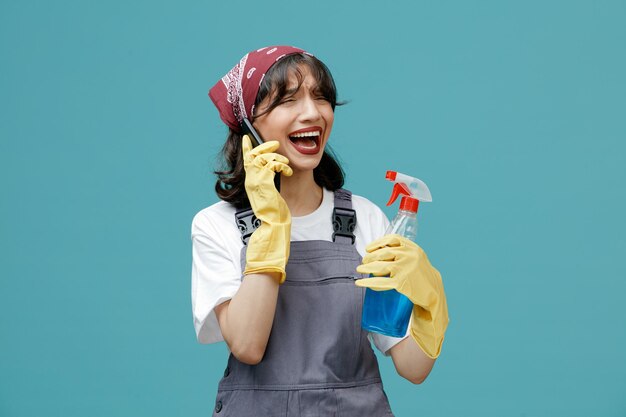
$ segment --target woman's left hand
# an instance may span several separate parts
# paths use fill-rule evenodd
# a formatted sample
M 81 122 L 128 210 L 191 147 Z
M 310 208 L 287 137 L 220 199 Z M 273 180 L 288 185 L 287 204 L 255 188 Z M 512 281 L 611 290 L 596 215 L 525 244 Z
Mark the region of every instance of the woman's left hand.
M 415 243 L 399 235 L 386 235 L 368 245 L 366 249 L 368 253 L 357 268 L 358 273 L 369 274 L 382 278 L 371 278 L 356 280 L 356 286 L 365 287 L 378 291 L 394 289 L 408 297 L 414 304 L 410 327 L 412 337 L 429 357 L 434 358 L 439 356 L 448 322 L 447 304 L 440 273 L 431 265 L 424 251 Z

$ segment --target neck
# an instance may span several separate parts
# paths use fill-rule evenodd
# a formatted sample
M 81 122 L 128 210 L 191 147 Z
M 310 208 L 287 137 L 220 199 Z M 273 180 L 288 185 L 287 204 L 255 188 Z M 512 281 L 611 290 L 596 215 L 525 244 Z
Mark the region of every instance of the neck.
M 316 210 L 321 204 L 323 196 L 323 191 L 321 187 L 314 182 L 313 171 L 297 172 L 295 170 L 291 177 L 281 176 L 280 193 L 289 208 L 291 215 L 297 217 L 309 214 Z

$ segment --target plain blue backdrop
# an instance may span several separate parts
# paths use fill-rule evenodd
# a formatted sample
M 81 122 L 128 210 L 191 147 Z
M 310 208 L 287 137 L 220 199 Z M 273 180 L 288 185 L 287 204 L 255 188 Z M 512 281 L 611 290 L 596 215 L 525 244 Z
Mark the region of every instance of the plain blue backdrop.
M 391 190 L 383 175 L 390 168 L 419 177 L 428 183 L 435 201 L 420 209 L 418 241 L 444 276 L 451 318 L 443 352 L 427 382 L 417 387 L 397 376 L 389 358 L 380 358 L 384 383 L 396 416 L 626 416 L 626 267 L 626 191 L 626 3 L 622 1 L 399 1 L 386 3 L 365 1 L 172 2 L 160 1 L 1 1 L 0 6 L 0 416 L 209 416 L 217 387 L 228 354 L 224 344 L 204 346 L 195 342 L 190 305 L 191 219 L 197 211 L 215 202 L 212 169 L 226 132 L 207 96 L 208 89 L 249 50 L 272 44 L 291 44 L 310 50 L 329 65 L 346 106 L 338 108 L 331 142 L 348 172 L 346 187 L 382 206 Z

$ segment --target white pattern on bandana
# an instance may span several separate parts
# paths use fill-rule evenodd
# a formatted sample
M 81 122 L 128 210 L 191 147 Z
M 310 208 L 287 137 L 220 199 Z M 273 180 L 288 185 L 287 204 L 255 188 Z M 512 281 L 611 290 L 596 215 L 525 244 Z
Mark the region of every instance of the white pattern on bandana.
M 239 64 L 232 68 L 222 79 L 222 81 L 227 90 L 227 101 L 232 104 L 234 114 L 237 120 L 241 123 L 242 119 L 247 118 L 243 96 L 242 82 L 244 69 L 248 57 L 248 53 L 240 60 Z

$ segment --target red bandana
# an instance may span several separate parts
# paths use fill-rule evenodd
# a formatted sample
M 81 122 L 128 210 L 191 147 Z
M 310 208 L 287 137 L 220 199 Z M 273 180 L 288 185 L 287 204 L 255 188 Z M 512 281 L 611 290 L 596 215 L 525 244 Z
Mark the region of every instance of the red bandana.
M 269 46 L 250 52 L 243 57 L 240 62 L 209 90 L 209 96 L 219 111 L 221 119 L 233 130 L 239 132 L 241 128 L 240 126 L 244 118 L 250 118 L 254 111 L 254 103 L 262 81 L 265 75 L 272 65 L 285 56 L 298 53 L 308 53 L 301 49 L 289 46 Z

